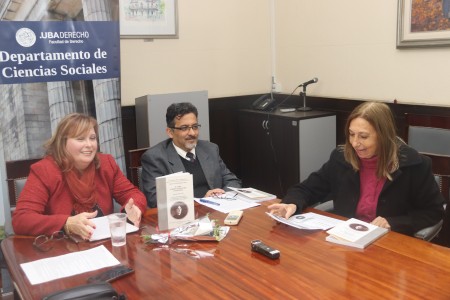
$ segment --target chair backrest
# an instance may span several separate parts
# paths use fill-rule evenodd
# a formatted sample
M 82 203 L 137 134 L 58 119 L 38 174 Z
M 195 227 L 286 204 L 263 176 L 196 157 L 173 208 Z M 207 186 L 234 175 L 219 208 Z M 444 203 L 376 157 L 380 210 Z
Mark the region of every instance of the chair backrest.
M 441 191 L 446 201 L 446 203 L 450 203 L 450 155 L 441 155 L 426 153 L 421 153 L 431 158 L 433 167 L 432 166 L 433 172 L 437 178 L 438 183 Z
M 443 222 L 442 228 L 437 237 L 432 241 L 445 246 L 450 247 L 450 193 L 449 189 L 450 183 L 450 116 L 440 116 L 413 114 L 406 114 L 406 127 L 405 138 L 407 143 L 421 153 L 431 158 L 432 162 L 432 170 L 436 177 L 441 191 L 446 201 L 446 211 Z
M 450 156 L 443 156 L 431 154 L 424 154 L 431 157 L 433 165 L 433 172 L 438 176 L 440 189 L 445 199 L 447 204 L 445 209 L 445 213 L 441 230 L 438 235 L 433 241 L 433 242 L 450 248 L 450 202 L 449 197 L 450 175 Z
M 129 162 L 130 176 L 131 182 L 141 190 L 143 190 L 141 180 L 140 180 L 142 172 L 141 159 L 141 157 L 148 148 L 141 148 L 139 149 L 129 150 Z
M 406 125 L 405 141 L 412 147 L 420 152 L 444 155 L 450 155 L 450 117 L 446 116 L 436 116 L 412 114 L 405 114 L 406 118 Z
M 436 116 L 412 114 L 406 114 L 406 128 L 405 139 L 408 144 L 419 152 L 428 156 L 432 159 L 433 172 L 436 176 L 442 193 L 448 204 L 449 202 L 449 181 L 450 169 L 448 169 L 450 156 L 450 117 L 446 116 Z
M 40 160 L 42 158 L 36 158 L 32 159 L 20 160 L 10 161 L 6 161 L 6 168 L 7 182 L 9 195 L 9 199 L 11 210 L 14 210 L 19 196 L 24 186 L 30 171 L 30 166 Z

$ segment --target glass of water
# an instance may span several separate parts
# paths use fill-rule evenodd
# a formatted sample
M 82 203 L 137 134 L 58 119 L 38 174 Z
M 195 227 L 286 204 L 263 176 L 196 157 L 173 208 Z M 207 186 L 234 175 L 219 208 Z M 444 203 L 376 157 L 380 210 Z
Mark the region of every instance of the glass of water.
M 107 216 L 108 218 L 111 235 L 111 239 L 112 245 L 117 247 L 126 245 L 126 223 L 127 217 L 126 213 L 114 213 Z

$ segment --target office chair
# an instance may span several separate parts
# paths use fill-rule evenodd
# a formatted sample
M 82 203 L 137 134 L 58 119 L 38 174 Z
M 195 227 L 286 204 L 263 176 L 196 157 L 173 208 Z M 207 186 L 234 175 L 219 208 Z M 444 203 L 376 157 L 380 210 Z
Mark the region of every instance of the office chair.
M 9 196 L 9 200 L 11 211 L 14 211 L 19 196 L 25 184 L 27 178 L 29 174 L 31 165 L 35 163 L 42 158 L 33 158 L 31 159 L 20 160 L 10 161 L 6 161 L 6 169 L 7 181 Z
M 450 171 L 449 167 L 450 155 L 450 117 L 446 116 L 411 114 L 406 113 L 405 116 L 407 126 L 405 130 L 405 140 L 408 144 L 419 152 L 431 158 L 432 162 L 432 170 L 439 185 L 440 190 L 445 200 L 444 206 L 447 208 L 449 201 L 449 181 Z M 435 226 L 437 231 L 431 239 L 435 238 L 441 230 L 444 220 Z M 417 237 L 422 238 L 422 236 Z
M 141 157 L 148 148 L 141 148 L 139 149 L 129 150 L 129 157 L 130 181 L 142 191 L 143 191 L 142 184 L 141 180 L 140 180 L 142 172 L 141 159 Z
M 33 158 L 35 159 L 30 159 L 10 161 L 6 161 L 6 169 L 7 183 L 9 196 L 10 212 L 14 211 L 17 201 L 22 190 L 29 175 L 31 165 L 36 162 L 40 160 L 40 158 Z M 8 269 L 2 253 L 0 253 L 0 265 L 1 271 L 2 287 L 1 296 L 6 297 L 13 294 L 14 289 Z M 5 231 L 5 235 L 12 234 Z

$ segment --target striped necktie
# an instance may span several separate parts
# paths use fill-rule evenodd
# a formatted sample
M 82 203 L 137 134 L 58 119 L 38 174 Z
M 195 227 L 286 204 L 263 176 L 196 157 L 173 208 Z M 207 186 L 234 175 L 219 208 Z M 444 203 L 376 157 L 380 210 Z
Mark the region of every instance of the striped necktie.
M 195 158 L 193 153 L 189 152 L 187 152 L 186 154 L 186 158 L 187 157 L 189 161 L 194 162 L 195 162 Z

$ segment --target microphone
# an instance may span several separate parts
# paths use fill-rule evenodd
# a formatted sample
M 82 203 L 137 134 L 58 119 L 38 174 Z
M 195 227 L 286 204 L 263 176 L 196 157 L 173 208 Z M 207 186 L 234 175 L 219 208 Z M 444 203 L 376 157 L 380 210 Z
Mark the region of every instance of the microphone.
M 310 84 L 318 82 L 318 78 L 314 78 L 310 80 L 299 85 L 298 87 L 302 87 L 301 86 L 305 87 Z

